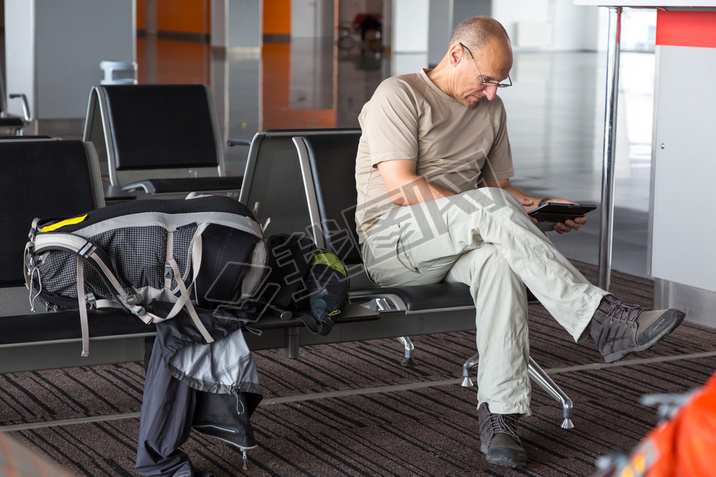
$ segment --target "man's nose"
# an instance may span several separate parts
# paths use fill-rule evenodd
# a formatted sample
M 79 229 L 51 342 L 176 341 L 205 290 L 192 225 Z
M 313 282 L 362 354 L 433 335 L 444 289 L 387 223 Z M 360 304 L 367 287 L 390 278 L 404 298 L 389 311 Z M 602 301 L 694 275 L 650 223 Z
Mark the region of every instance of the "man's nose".
M 495 85 L 487 85 L 484 90 L 485 96 L 489 101 L 492 101 L 496 96 L 497 90 L 497 86 Z

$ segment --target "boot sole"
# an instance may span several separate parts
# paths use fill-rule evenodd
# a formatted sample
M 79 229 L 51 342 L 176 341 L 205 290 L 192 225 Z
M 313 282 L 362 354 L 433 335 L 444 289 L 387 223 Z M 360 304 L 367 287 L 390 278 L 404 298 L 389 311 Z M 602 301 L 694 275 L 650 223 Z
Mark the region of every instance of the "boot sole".
M 491 464 L 509 468 L 519 468 L 527 466 L 527 461 L 517 461 L 510 459 L 498 459 L 486 457 L 486 461 Z
M 481 445 L 481 451 L 485 456 L 488 463 L 505 467 L 512 468 L 516 468 L 525 467 L 528 462 L 527 456 L 525 455 L 523 460 L 517 460 L 508 458 L 504 456 L 489 456 L 487 449 Z
M 646 350 L 653 346 L 676 329 L 682 322 L 686 315 L 684 312 L 678 312 L 675 319 L 670 326 L 666 328 L 660 333 L 647 343 L 625 350 L 623 350 L 604 356 L 605 362 L 610 363 L 615 362 L 620 360 L 629 354 L 632 353 Z

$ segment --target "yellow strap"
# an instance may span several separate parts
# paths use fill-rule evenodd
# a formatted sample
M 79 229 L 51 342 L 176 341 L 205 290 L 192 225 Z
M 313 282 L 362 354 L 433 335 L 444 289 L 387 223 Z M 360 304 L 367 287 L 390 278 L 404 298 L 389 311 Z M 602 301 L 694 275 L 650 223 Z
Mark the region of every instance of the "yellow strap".
M 66 225 L 71 225 L 79 223 L 83 221 L 87 217 L 87 213 L 85 215 L 64 220 L 41 228 L 40 232 L 50 232 L 62 227 Z

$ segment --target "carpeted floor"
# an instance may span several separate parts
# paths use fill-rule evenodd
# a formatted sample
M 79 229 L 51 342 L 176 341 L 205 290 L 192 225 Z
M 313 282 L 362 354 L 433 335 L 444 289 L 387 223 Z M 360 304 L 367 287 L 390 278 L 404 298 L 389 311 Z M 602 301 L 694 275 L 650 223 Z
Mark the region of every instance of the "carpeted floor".
M 290 360 L 273 351 L 254 352 L 265 399 L 252 418 L 259 447 L 249 452 L 249 470 L 242 470 L 242 453 L 229 445 L 195 433 L 183 447 L 196 467 L 219 476 L 247 475 L 258 476 L 338 475 L 459 476 L 466 475 L 591 476 L 597 458 L 614 450 L 630 448 L 657 423 L 656 411 L 638 404 L 641 395 L 653 393 L 681 393 L 701 386 L 716 369 L 716 330 L 685 324 L 652 350 L 607 367 L 591 342 L 575 344 L 541 306 L 530 306 L 531 354 L 575 403 L 574 430 L 561 430 L 561 407 L 536 386 L 533 390 L 533 416 L 520 421 L 520 432 L 531 460 L 527 468 L 514 471 L 488 466 L 479 452 L 475 389 L 460 387 L 461 364 L 474 353 L 474 333 L 464 332 L 415 337 L 417 368 L 401 367 L 402 347 L 395 339 L 303 348 L 300 360 Z M 144 373 L 141 362 L 0 375 L 0 424 L 9 434 L 52 459 L 71 472 L 81 476 L 133 476 Z M 652 281 L 614 272 L 611 290 L 625 300 L 651 304 Z M 590 279 L 596 276 L 595 266 L 576 264 Z

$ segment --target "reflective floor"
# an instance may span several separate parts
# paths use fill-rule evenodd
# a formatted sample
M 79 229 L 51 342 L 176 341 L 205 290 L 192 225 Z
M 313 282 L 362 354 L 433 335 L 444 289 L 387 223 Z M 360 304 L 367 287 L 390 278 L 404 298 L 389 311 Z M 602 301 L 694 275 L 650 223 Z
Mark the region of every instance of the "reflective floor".
M 140 83 L 201 83 L 211 85 L 223 138 L 251 138 L 256 131 L 287 128 L 358 127 L 357 115 L 380 81 L 391 74 L 396 59 L 385 53 L 364 48 L 358 42 L 349 48 L 340 48 L 326 40 L 302 40 L 287 44 L 266 44 L 260 52 L 227 52 L 212 50 L 208 44 L 140 38 L 137 53 Z M 516 171 L 515 184 L 536 194 L 598 203 L 600 199 L 602 154 L 604 133 L 604 102 L 606 54 L 590 52 L 516 52 L 512 75 L 514 87 L 500 92 L 508 110 L 508 123 Z M 618 110 L 613 269 L 639 275 L 647 275 L 647 255 L 654 59 L 653 53 L 621 53 L 621 83 Z M 570 258 L 597 264 L 598 255 L 599 215 L 593 212 L 588 225 L 578 232 L 563 236 L 551 235 L 554 242 Z M 71 136 L 81 134 L 81 125 L 54 125 L 39 126 L 39 133 Z M 229 171 L 242 173 L 247 148 L 231 148 L 227 153 Z

